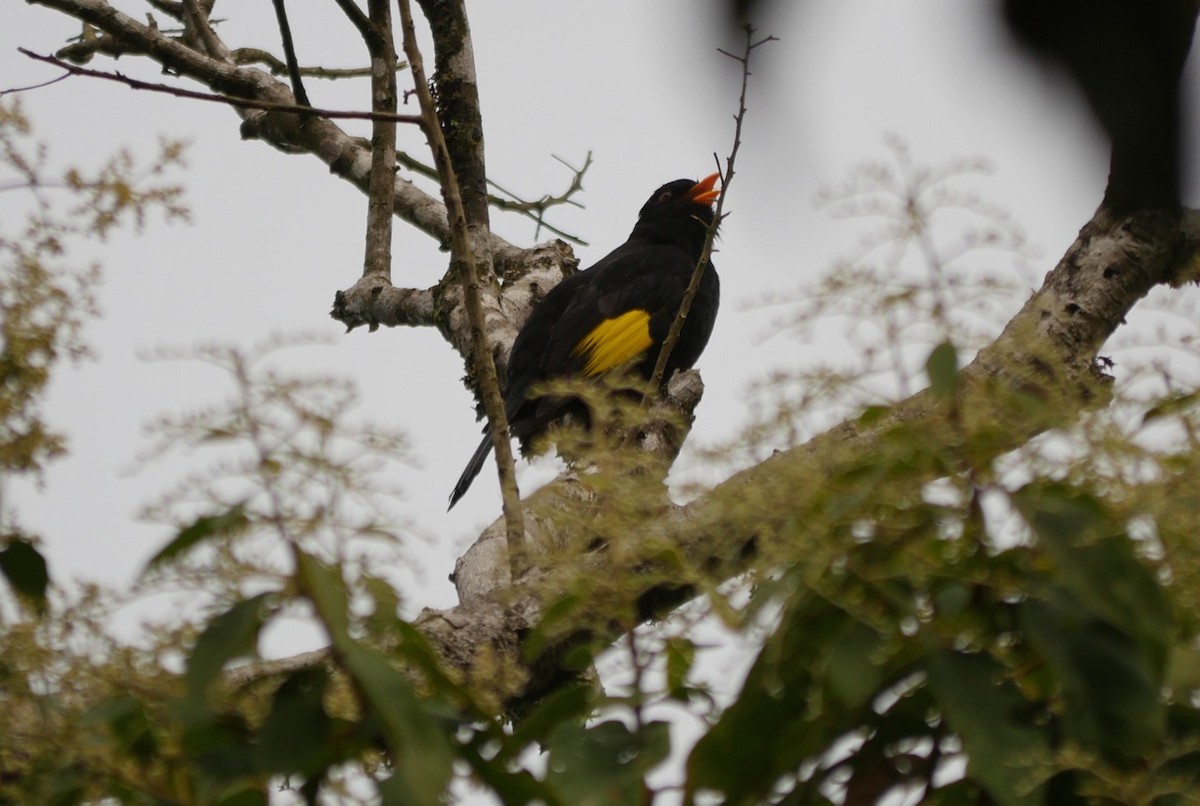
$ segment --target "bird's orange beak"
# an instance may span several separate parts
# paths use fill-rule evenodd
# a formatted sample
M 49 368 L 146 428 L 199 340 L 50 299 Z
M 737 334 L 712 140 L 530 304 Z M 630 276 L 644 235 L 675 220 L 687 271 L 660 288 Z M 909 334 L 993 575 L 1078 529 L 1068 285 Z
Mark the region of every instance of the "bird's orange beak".
M 719 189 L 713 190 L 714 186 L 720 178 L 720 173 L 713 173 L 696 183 L 688 192 L 687 196 L 690 201 L 697 204 L 711 205 L 716 201 L 721 192 Z

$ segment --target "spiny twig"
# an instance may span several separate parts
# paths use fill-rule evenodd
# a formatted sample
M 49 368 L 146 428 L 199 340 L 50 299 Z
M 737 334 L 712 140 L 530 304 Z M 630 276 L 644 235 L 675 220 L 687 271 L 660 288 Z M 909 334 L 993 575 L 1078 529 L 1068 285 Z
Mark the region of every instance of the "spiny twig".
M 735 130 L 732 148 L 726 160 L 725 169 L 721 174 L 721 187 L 713 220 L 707 231 L 703 249 L 681 303 L 680 308 L 663 343 L 644 399 L 647 403 L 658 393 L 669 357 L 677 342 L 681 331 L 699 287 L 701 278 L 710 258 L 714 236 L 724 216 L 723 209 L 729 186 L 734 174 L 735 159 L 740 147 L 742 127 L 747 109 L 746 100 L 750 69 L 750 58 L 753 51 L 762 45 L 772 41 L 778 41 L 777 37 L 767 36 L 757 41 L 753 40 L 754 28 L 748 24 L 744 29 L 746 34 L 746 42 L 742 55 L 738 56 L 721 49 L 718 52 L 739 62 L 742 67 L 742 80 L 738 111 L 735 117 Z M 714 152 L 714 159 L 720 172 L 719 158 Z

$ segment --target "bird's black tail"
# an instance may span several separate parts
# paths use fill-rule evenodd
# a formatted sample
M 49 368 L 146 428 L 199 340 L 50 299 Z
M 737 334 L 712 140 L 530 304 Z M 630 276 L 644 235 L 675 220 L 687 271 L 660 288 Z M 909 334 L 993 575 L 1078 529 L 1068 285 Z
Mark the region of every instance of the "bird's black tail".
M 453 508 L 458 501 L 467 491 L 482 468 L 484 463 L 493 447 L 491 434 L 485 429 L 484 436 L 459 478 L 450 496 L 448 510 Z

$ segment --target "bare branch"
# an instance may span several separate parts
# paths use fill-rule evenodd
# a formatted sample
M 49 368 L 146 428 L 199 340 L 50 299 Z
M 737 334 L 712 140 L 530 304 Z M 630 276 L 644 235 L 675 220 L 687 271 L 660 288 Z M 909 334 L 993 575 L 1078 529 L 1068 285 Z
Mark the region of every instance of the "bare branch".
M 371 24 L 369 17 L 365 14 L 362 11 L 353 0 L 335 0 L 336 3 L 346 16 L 357 29 L 365 41 L 369 40 L 374 34 L 374 30 Z
M 519 492 L 516 483 L 510 433 L 496 367 L 488 342 L 476 268 L 477 259 L 490 276 L 493 272 L 489 254 L 477 255 L 475 251 L 483 239 L 473 239 L 468 229 L 468 221 L 450 153 L 424 72 L 408 0 L 398 0 L 401 18 L 404 48 L 414 80 L 414 85 L 424 120 L 424 128 L 432 150 L 447 208 L 451 216 L 452 242 L 452 262 L 457 264 L 472 337 L 475 375 L 479 383 L 495 449 L 501 486 L 510 571 L 515 579 L 525 567 L 525 527 Z M 486 214 L 481 225 L 486 227 Z
M 289 88 L 263 71 L 235 65 L 205 55 L 150 25 L 143 24 L 115 9 L 102 0 L 30 0 L 35 4 L 55 9 L 84 22 L 84 38 L 95 37 L 97 29 L 114 44 L 113 55 L 145 54 L 175 74 L 200 81 L 220 94 L 281 105 L 280 111 L 238 109 L 246 118 L 242 128 L 243 138 L 259 138 L 287 153 L 308 152 L 322 160 L 332 172 L 367 194 L 370 160 L 369 149 L 324 117 L 300 116 L 296 112 L 324 112 L 295 106 Z M 450 228 L 443 204 L 408 181 L 395 178 L 395 214 L 443 245 L 449 244 Z M 522 251 L 489 232 L 486 237 L 494 258 L 517 260 Z
M 71 77 L 71 73 L 64 73 L 64 74 L 52 79 L 46 81 L 31 85 L 0 90 L 0 97 L 10 94 L 20 93 L 44 88 L 65 80 Z
M 658 393 L 662 383 L 667 363 L 678 339 L 700 285 L 701 278 L 710 258 L 714 236 L 724 214 L 723 209 L 729 186 L 734 174 L 734 162 L 741 145 L 741 133 L 746 111 L 746 98 L 750 72 L 750 56 L 756 48 L 771 41 L 778 41 L 775 37 L 769 36 L 755 42 L 753 38 L 754 30 L 751 25 L 745 26 L 746 43 L 741 56 L 734 56 L 724 51 L 718 51 L 742 64 L 742 79 L 738 111 L 735 117 L 735 128 L 733 144 L 721 178 L 721 189 L 712 223 L 708 228 L 701 254 L 680 305 L 659 353 L 646 394 L 647 398 Z
M 123 84 L 133 89 L 164 93 L 193 100 L 221 103 L 242 109 L 309 114 L 332 119 L 352 119 L 420 124 L 420 116 L 389 113 L 348 111 L 323 109 L 291 103 L 276 102 L 238 96 L 204 93 L 171 86 L 146 82 L 128 77 L 118 73 L 110 73 L 83 68 L 54 57 L 34 53 L 23 48 L 17 50 L 30 58 L 60 67 L 72 75 L 103 79 Z
M 235 64 L 242 65 L 260 64 L 265 66 L 273 76 L 288 76 L 288 65 L 268 51 L 257 48 L 243 47 L 232 51 L 231 56 Z M 371 73 L 370 68 L 343 68 L 309 67 L 299 66 L 298 73 L 302 76 L 330 80 L 369 77 Z M 407 69 L 407 64 L 400 63 L 397 70 Z
M 433 293 L 433 289 L 412 289 L 396 288 L 384 277 L 377 274 L 366 273 L 351 289 L 336 292 L 331 317 L 345 324 L 348 332 L 360 326 L 367 326 L 372 332 L 381 325 L 390 326 L 433 326 L 437 324 Z
M 285 0 L 272 0 L 280 33 L 293 94 L 300 105 L 305 106 L 312 106 L 303 85 L 285 5 Z M 378 106 L 373 106 L 373 111 L 379 111 Z M 391 107 L 384 111 L 393 111 L 395 107 Z
M 209 18 L 213 3 L 208 1 L 202 5 L 198 0 L 184 0 L 184 6 L 186 17 L 185 25 L 202 45 L 210 56 L 226 61 L 230 61 L 231 57 L 229 50 L 219 38 L 211 26 Z
M 488 194 L 488 203 L 497 209 L 522 215 L 536 222 L 538 226 L 534 238 L 539 237 L 541 229 L 545 229 L 557 236 L 577 245 L 588 246 L 587 242 L 548 223 L 545 219 L 546 212 L 555 207 L 567 204 L 582 208 L 581 204 L 573 200 L 573 196 L 582 190 L 582 178 L 592 164 L 592 155 L 589 150 L 582 167 L 577 169 L 559 157 L 554 158 L 569 168 L 575 173 L 566 191 L 557 195 L 544 195 L 541 199 L 534 201 L 523 200 L 514 193 L 502 187 L 491 179 L 486 180 L 488 185 L 509 197 L 505 198 L 492 194 Z M 436 181 L 437 177 L 436 170 L 404 152 L 397 152 L 397 162 L 412 171 Z

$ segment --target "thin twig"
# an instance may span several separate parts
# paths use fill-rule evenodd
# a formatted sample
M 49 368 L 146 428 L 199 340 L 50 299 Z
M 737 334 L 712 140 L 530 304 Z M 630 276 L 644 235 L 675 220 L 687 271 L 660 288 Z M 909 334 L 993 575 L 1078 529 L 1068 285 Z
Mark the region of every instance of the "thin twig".
M 503 504 L 511 576 L 514 582 L 525 568 L 525 530 L 522 506 L 516 482 L 510 432 L 494 360 L 487 338 L 473 246 L 469 231 L 461 193 L 417 46 L 409 0 L 397 0 L 400 10 L 404 51 L 408 59 L 423 120 L 422 125 L 432 150 L 450 222 L 452 259 L 459 266 L 465 306 L 470 324 L 475 368 L 496 454 Z
M 69 74 L 115 81 L 135 89 L 168 94 L 188 99 L 221 103 L 240 108 L 279 112 L 290 112 L 332 119 L 351 119 L 392 122 L 419 125 L 422 121 L 420 115 L 409 115 L 324 109 L 300 105 L 266 101 L 243 97 L 205 93 L 141 81 L 116 73 L 109 73 L 82 68 L 51 56 L 37 54 L 23 48 L 18 48 L 19 52 L 30 58 L 60 67 Z
M 568 204 L 581 208 L 584 206 L 572 199 L 573 195 L 582 190 L 582 178 L 592 163 L 592 154 L 589 150 L 582 168 L 576 168 L 557 156 L 551 155 L 558 161 L 570 169 L 574 174 L 567 190 L 556 196 L 545 195 L 537 201 L 527 201 L 488 178 L 487 185 L 512 198 L 506 199 L 493 194 L 487 196 L 489 204 L 497 209 L 522 215 L 536 222 L 538 226 L 534 237 L 537 238 L 542 228 L 564 239 L 581 246 L 588 246 L 587 242 L 576 236 L 566 232 L 545 221 L 545 213 L 553 207 Z M 438 179 L 436 170 L 403 152 L 398 152 L 397 157 L 398 162 L 413 171 L 433 180 Z
M 280 33 L 293 94 L 299 104 L 307 107 L 312 106 L 303 85 L 295 52 L 291 30 L 285 6 L 285 0 L 272 0 Z M 373 110 L 377 109 L 374 104 Z
M 536 222 L 539 228 L 535 233 L 535 239 L 542 228 L 564 239 L 581 246 L 589 246 L 588 242 L 576 236 L 566 232 L 545 221 L 544 214 L 552 207 L 568 204 L 582 209 L 584 206 L 570 198 L 577 192 L 582 190 L 582 179 L 592 162 L 591 152 L 588 152 L 584 166 L 578 170 L 557 156 L 553 157 L 568 167 L 575 173 L 567 190 L 563 193 L 556 196 L 545 195 L 538 201 L 525 201 L 489 178 L 487 185 L 512 198 L 506 199 L 491 193 L 487 196 L 489 204 L 497 209 L 522 215 Z M 397 152 L 397 162 L 415 173 L 436 181 L 438 177 L 436 169 L 423 163 L 404 152 Z
M 58 77 L 33 85 L 12 88 L 4 90 L 0 90 L 0 97 L 10 94 L 25 92 L 43 88 L 57 83 L 71 77 L 70 73 L 65 73 Z
M 698 290 L 703 273 L 709 261 L 716 231 L 724 217 L 723 208 L 730 183 L 734 175 L 735 158 L 740 148 L 742 127 L 747 109 L 746 100 L 750 68 L 750 56 L 757 47 L 772 41 L 779 41 L 773 36 L 767 36 L 757 41 L 753 41 L 754 27 L 745 25 L 746 43 L 742 56 L 738 56 L 718 48 L 718 52 L 742 64 L 742 80 L 738 112 L 735 118 L 734 142 L 721 176 L 721 189 L 713 220 L 707 231 L 702 251 L 676 316 L 663 343 L 644 399 L 647 403 L 656 395 L 664 380 L 663 376 L 670 355 L 676 344 Z M 714 153 L 714 159 L 720 172 L 719 160 Z
M 374 35 L 372 27 L 369 19 L 356 4 L 353 0 L 335 0 L 335 2 L 354 26 L 358 29 L 361 36 L 366 40 Z
M 286 63 L 268 51 L 259 48 L 243 47 L 231 51 L 231 57 L 234 63 L 241 66 L 255 64 L 264 65 L 271 74 L 277 76 L 288 75 L 288 67 Z M 301 66 L 297 69 L 301 76 L 330 80 L 370 77 L 371 72 L 369 67 L 357 68 L 343 68 L 307 67 Z M 407 70 L 407 63 L 399 63 L 397 70 Z
M 513 202 L 488 194 L 489 203 L 497 209 L 519 213 L 537 222 L 534 238 L 539 237 L 542 227 L 583 247 L 589 244 L 556 228 L 545 221 L 544 215 L 551 207 L 567 204 L 582 208 L 580 204 L 572 200 L 572 196 L 582 190 L 582 180 L 592 163 L 592 152 L 589 151 L 581 168 L 576 168 L 559 157 L 552 155 L 558 161 L 573 172 L 572 180 L 566 191 L 556 196 L 545 195 L 537 201 L 526 201 L 491 180 L 487 180 L 488 185 L 511 197 Z

